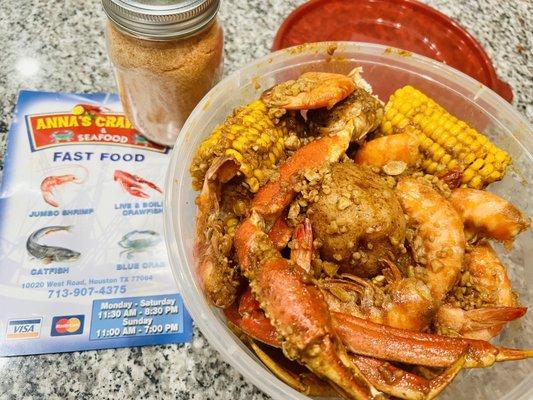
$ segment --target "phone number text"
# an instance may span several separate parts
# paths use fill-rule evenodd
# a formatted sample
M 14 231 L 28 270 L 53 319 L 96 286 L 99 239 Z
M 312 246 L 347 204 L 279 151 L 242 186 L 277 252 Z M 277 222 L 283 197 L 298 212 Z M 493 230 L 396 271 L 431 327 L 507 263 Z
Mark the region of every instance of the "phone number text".
M 97 295 L 102 295 L 121 294 L 126 293 L 126 285 L 108 285 L 106 286 L 91 286 L 79 288 L 70 289 L 66 289 L 48 290 L 48 298 L 58 298 L 75 297 L 79 297 Z

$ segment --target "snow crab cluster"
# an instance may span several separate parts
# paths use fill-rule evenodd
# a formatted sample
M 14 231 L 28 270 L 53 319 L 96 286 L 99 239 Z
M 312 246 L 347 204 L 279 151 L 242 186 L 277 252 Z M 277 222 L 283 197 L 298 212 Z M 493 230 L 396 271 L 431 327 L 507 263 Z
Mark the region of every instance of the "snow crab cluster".
M 206 159 L 198 153 L 190 172 L 203 171 L 203 185 L 198 200 L 196 251 L 199 277 L 206 296 L 214 305 L 223 308 L 231 328 L 282 381 L 310 395 L 365 399 L 389 398 L 428 399 L 436 397 L 463 368 L 483 368 L 498 362 L 533 357 L 533 351 L 504 348 L 493 345 L 487 341 L 500 333 L 506 323 L 524 315 L 527 309 L 519 304 L 504 267 L 489 243 L 493 240 L 505 243 L 509 248 L 517 235 L 530 227 L 530 219 L 509 202 L 485 190 L 461 186 L 463 170 L 455 168 L 431 175 L 424 172 L 423 140 L 408 123 L 386 135 L 380 134 L 387 108 L 372 93 L 357 69 L 347 76 L 320 72 L 304 73 L 296 80 L 281 83 L 264 93 L 247 118 L 259 115 L 257 110 L 265 110 L 270 121 L 258 121 L 258 128 L 235 128 L 240 110 L 226 121 L 227 127 L 217 136 L 219 153 Z M 261 129 L 280 127 L 266 163 L 269 169 L 259 169 L 262 161 L 253 164 L 260 172 L 253 176 L 247 164 L 269 139 Z M 260 138 L 245 158 L 238 151 L 245 142 L 244 135 Z M 279 156 L 281 131 L 287 144 Z M 275 352 L 278 347 L 286 359 Z

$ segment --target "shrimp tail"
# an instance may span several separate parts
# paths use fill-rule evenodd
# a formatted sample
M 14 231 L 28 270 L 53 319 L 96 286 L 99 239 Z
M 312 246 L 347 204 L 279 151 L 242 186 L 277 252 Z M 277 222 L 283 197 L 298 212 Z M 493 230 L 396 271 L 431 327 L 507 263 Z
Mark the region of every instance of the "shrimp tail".
M 527 311 L 527 307 L 486 307 L 483 308 L 466 311 L 465 315 L 469 322 L 469 327 L 473 330 L 486 329 L 495 326 L 501 325 L 519 318 L 523 316 Z
M 506 323 L 522 317 L 527 311 L 527 307 L 503 306 L 498 306 L 484 307 L 465 311 L 458 307 L 453 307 L 449 305 L 444 305 L 438 311 L 435 320 L 435 325 L 438 331 L 445 334 L 458 335 L 466 338 L 487 340 L 499 334 Z
M 310 272 L 313 252 L 313 236 L 311 224 L 309 219 L 305 218 L 296 228 L 293 235 L 296 243 L 295 248 L 291 252 L 291 260 L 297 265 L 307 272 Z
M 54 207 L 59 207 L 59 205 L 57 201 L 53 198 L 53 194 L 49 191 L 47 192 L 43 192 L 42 194 L 45 201 L 45 202 Z

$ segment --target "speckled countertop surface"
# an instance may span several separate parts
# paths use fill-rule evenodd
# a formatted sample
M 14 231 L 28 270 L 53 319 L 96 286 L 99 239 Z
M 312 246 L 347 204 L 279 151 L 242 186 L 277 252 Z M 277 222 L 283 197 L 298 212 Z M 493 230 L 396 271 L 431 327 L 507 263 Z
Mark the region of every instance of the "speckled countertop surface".
M 166 398 L 187 399 L 259 399 L 268 398 L 245 381 L 232 367 L 222 361 L 196 329 L 192 344 L 162 346 L 0 359 L 0 399 L 74 398 L 123 399 L 139 398 L 152 399 Z M 106 56 L 103 30 L 104 16 L 98 0 L 60 2 L 43 0 L 3 0 L 0 9 L 0 156 L 4 152 L 6 136 L 18 89 L 30 89 L 75 92 L 116 91 Z M 452 17 L 469 30 L 482 44 L 493 61 L 499 76 L 513 87 L 516 107 L 529 121 L 533 121 L 533 64 L 531 48 L 533 41 L 533 2 L 526 0 L 501 1 L 497 0 L 431 0 L 426 2 Z M 271 0 L 267 1 L 225 0 L 220 13 L 226 31 L 226 72 L 232 71 L 269 51 L 275 31 L 283 19 L 302 0 Z

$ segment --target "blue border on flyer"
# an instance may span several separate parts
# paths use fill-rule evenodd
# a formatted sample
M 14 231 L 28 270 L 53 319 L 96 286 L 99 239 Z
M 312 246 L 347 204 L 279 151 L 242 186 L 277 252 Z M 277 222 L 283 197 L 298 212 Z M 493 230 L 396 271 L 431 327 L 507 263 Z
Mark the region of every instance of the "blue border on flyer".
M 3 346 L 0 346 L 0 357 L 32 355 L 56 353 L 62 353 L 82 351 L 121 348 L 138 347 L 156 345 L 176 344 L 177 345 L 192 341 L 193 331 L 192 319 L 184 305 L 181 295 L 176 293 L 179 298 L 182 310 L 183 325 L 183 331 L 179 333 L 163 334 L 145 335 L 136 337 L 118 338 L 114 338 L 91 340 L 88 336 L 82 341 L 66 342 L 62 339 L 66 336 L 51 336 L 47 342 L 39 341 L 39 338 L 20 341 L 14 341 L 10 343 L 4 342 Z M 85 325 L 87 328 L 90 324 Z

